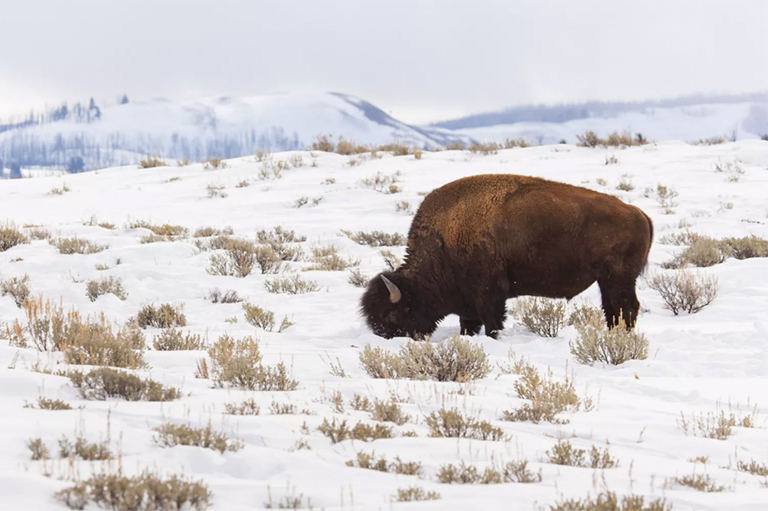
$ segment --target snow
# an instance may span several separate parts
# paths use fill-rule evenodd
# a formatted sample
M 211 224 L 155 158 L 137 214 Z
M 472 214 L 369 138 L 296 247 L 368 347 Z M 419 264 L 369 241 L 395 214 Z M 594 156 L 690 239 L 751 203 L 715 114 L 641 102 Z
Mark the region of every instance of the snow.
M 649 271 L 656 271 L 680 249 L 658 241 L 666 234 L 688 229 L 713 236 L 767 236 L 768 142 L 749 140 L 712 146 L 667 142 L 625 149 L 590 149 L 563 145 L 504 150 L 488 157 L 464 151 L 424 152 L 422 158 L 385 156 L 350 167 L 349 157 L 317 152 L 275 153 L 274 162 L 301 155 L 305 166 L 284 171 L 282 180 L 258 180 L 261 165 L 252 156 L 230 160 L 224 170 L 204 170 L 201 165 L 141 169 L 131 166 L 61 177 L 0 181 L 0 220 L 43 225 L 56 236 L 79 236 L 110 247 L 92 255 L 61 255 L 44 240 L 0 252 L 0 279 L 30 274 L 33 293 L 60 300 L 88 315 L 103 312 L 119 325 L 146 303 L 184 303 L 188 331 L 207 335 L 210 343 L 223 334 L 258 336 L 266 364 L 285 362 L 301 385 L 294 392 L 254 392 L 211 388 L 210 381 L 194 379 L 195 363 L 205 352 L 145 352 L 150 368 L 138 373 L 183 389 L 184 398 L 164 403 L 82 400 L 66 378 L 31 371 L 35 363 L 61 370 L 61 354 L 14 348 L 0 339 L 0 425 L 4 447 L 0 453 L 0 487 L 3 509 L 62 510 L 52 496 L 76 474 L 84 476 L 101 464 L 29 461 L 26 439 L 40 436 L 52 449 L 61 436 L 83 432 L 89 439 L 110 438 L 126 474 L 148 467 L 204 479 L 214 494 L 212 510 L 262 509 L 270 493 L 275 501 L 293 493 L 309 497 L 315 509 L 338 510 L 419 509 L 537 509 L 564 497 L 581 497 L 605 486 L 614 492 L 667 498 L 679 510 L 765 510 L 768 496 L 758 477 L 724 468 L 738 460 L 768 462 L 768 421 L 760 406 L 768 402 L 768 259 L 732 260 L 700 271 L 720 279 L 719 298 L 697 315 L 676 317 L 662 308 L 662 299 L 641 280 L 637 293 L 645 310 L 637 326 L 650 340 L 650 358 L 613 367 L 579 365 L 569 353 L 568 342 L 577 336 L 569 326 L 555 339 L 539 338 L 509 318 L 501 338 L 473 337 L 488 353 L 495 368 L 488 377 L 471 384 L 373 380 L 359 367 L 358 354 L 366 344 L 396 350 L 406 339 L 382 340 L 368 331 L 357 312 L 361 290 L 347 283 L 348 272 L 299 272 L 308 262 L 290 263 L 293 271 L 320 284 L 322 291 L 300 295 L 268 294 L 264 287 L 266 275 L 254 274 L 242 279 L 207 274 L 209 253 L 197 251 L 190 240 L 140 245 L 139 238 L 150 231 L 122 227 L 129 219 L 178 224 L 191 228 L 232 226 L 237 236 L 253 240 L 256 231 L 280 225 L 308 237 L 303 249 L 332 244 L 347 256 L 360 259 L 362 272 L 371 277 L 384 268 L 378 249 L 358 245 L 340 234 L 340 229 L 407 233 L 412 217 L 394 207 L 402 200 L 417 208 L 422 194 L 459 177 L 483 173 L 511 173 L 540 176 L 609 192 L 645 210 L 655 221 L 656 239 L 650 254 Z M 563 414 L 569 425 L 500 421 L 501 411 L 522 405 L 512 386 L 518 376 L 501 374 L 495 363 L 505 363 L 509 349 L 560 380 L 572 370 L 580 396 L 592 396 L 596 410 Z M 369 414 L 349 408 L 337 413 L 328 400 L 338 390 L 348 402 L 356 393 L 374 399 L 396 394 L 415 421 L 393 428 L 398 434 L 414 430 L 419 437 L 333 444 L 316 429 L 324 418 L 373 424 Z M 443 485 L 433 477 L 442 464 L 465 462 L 478 465 L 526 458 L 544 480 L 536 484 Z M 717 401 L 746 409 L 758 404 L 757 429 L 735 428 L 735 434 L 724 441 L 687 436 L 675 423 L 682 410 L 686 415 L 714 412 Z M 208 423 L 243 440 L 244 449 L 223 454 L 195 447 L 160 448 L 152 440 L 152 428 L 166 421 L 202 426 Z M 511 439 L 505 442 L 430 438 L 423 416 L 444 406 L 460 408 L 503 429 Z M 603 471 L 548 464 L 545 454 L 562 437 L 580 448 L 609 445 L 621 466 Z M 296 323 L 283 333 L 261 331 L 244 322 L 240 304 L 212 304 L 203 297 L 214 287 L 237 290 L 242 297 Z M 424 463 L 425 478 L 346 467 L 358 451 Z M 723 493 L 702 493 L 676 486 L 664 487 L 665 478 L 706 472 L 727 488 Z M 129 296 L 124 302 L 108 294 L 90 303 L 83 282 L 108 275 L 121 278 Z M 389 195 L 361 187 L 360 180 L 379 172 L 390 175 L 400 170 L 403 192 Z M 396 490 L 410 485 L 441 493 L 439 502 L 389 503 Z M 660 183 L 680 192 L 674 214 L 665 214 L 652 192 Z M 223 415 L 224 403 L 238 403 L 252 397 L 262 407 L 260 416 Z M 22 407 L 40 396 L 63 399 L 74 407 L 72 411 L 44 411 Z M 10 322 L 23 316 L 10 297 L 0 297 L 0 320 Z M 312 414 L 271 415 L 271 402 L 290 403 Z M 744 170 L 736 183 L 714 168 L 718 162 L 736 163 Z M 441 341 L 458 331 L 458 317 L 448 317 L 433 337 Z M 338 358 L 349 377 L 332 376 L 326 360 Z M 228 197 L 207 198 L 208 184 L 224 185 Z M 118 225 L 116 230 L 84 225 L 91 217 Z M 295 199 L 323 197 L 317 206 L 294 207 Z M 614 188 L 625 174 L 636 187 L 630 192 Z M 600 299 L 595 285 L 582 295 L 596 305 Z M 687 461 L 696 456 L 710 456 L 705 468 Z M 60 196 L 48 192 L 64 183 L 71 189 Z M 292 450 L 303 439 L 312 450 Z M 114 268 L 97 272 L 94 264 L 108 264 Z M 610 154 L 619 159 L 616 165 L 604 164 Z M 236 325 L 224 320 L 238 315 Z M 147 329 L 148 342 L 157 330 Z M 236 188 L 245 179 L 252 186 Z

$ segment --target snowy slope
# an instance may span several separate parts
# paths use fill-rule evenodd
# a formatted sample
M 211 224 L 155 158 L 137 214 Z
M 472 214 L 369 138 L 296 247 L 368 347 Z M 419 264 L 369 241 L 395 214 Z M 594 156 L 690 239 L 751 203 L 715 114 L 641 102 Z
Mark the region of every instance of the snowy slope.
M 565 496 L 581 497 L 605 485 L 614 492 L 666 497 L 679 510 L 766 510 L 768 493 L 758 477 L 724 468 L 738 459 L 768 462 L 768 276 L 768 259 L 731 260 L 702 271 L 719 278 L 720 292 L 714 303 L 696 315 L 676 317 L 662 308 L 661 298 L 641 281 L 638 293 L 644 309 L 638 326 L 650 339 L 650 358 L 614 367 L 586 367 L 575 362 L 567 346 L 577 333 L 569 326 L 554 340 L 537 337 L 510 318 L 499 341 L 482 336 L 473 339 L 488 352 L 495 367 L 488 377 L 472 384 L 373 380 L 358 365 L 358 353 L 368 344 L 396 350 L 406 339 L 383 340 L 369 332 L 357 314 L 361 290 L 348 284 L 348 272 L 299 271 L 309 263 L 290 263 L 290 270 L 321 285 L 319 292 L 298 295 L 268 294 L 263 284 L 273 276 L 254 274 L 242 279 L 208 275 L 209 253 L 196 250 L 191 240 L 143 244 L 138 239 L 149 231 L 121 227 L 129 220 L 142 219 L 194 228 L 231 226 L 238 237 L 253 239 L 256 231 L 280 225 L 308 237 L 304 249 L 332 244 L 350 257 L 360 259 L 362 272 L 371 277 L 384 267 L 378 249 L 358 245 L 338 234 L 341 229 L 407 233 L 412 216 L 395 208 L 402 200 L 417 208 L 423 193 L 461 176 L 485 173 L 513 173 L 540 176 L 613 193 L 645 210 L 655 221 L 656 239 L 649 258 L 652 271 L 680 249 L 657 240 L 687 224 L 694 231 L 715 236 L 767 235 L 768 141 L 746 141 L 712 146 L 691 146 L 677 142 L 607 151 L 563 145 L 506 150 L 487 157 L 461 151 L 425 152 L 422 158 L 385 156 L 351 167 L 347 156 L 306 152 L 273 154 L 275 161 L 301 155 L 305 166 L 284 171 L 281 180 L 258 180 L 261 164 L 252 157 L 230 160 L 224 170 L 204 170 L 201 165 L 140 169 L 132 166 L 70 176 L 0 182 L 0 221 L 42 225 L 56 236 L 79 236 L 110 247 L 93 255 L 61 255 L 44 240 L 0 252 L 0 279 L 30 274 L 33 291 L 89 314 L 103 313 L 119 324 L 149 302 L 183 302 L 190 332 L 206 334 L 210 343 L 226 332 L 234 336 L 257 335 L 267 364 L 285 361 L 300 384 L 294 392 L 249 392 L 211 388 L 210 381 L 194 379 L 195 363 L 205 352 L 145 352 L 151 368 L 140 373 L 182 388 L 186 397 L 169 403 L 82 400 L 66 378 L 31 371 L 35 363 L 61 370 L 61 355 L 14 348 L 0 339 L 0 425 L 4 446 L 0 453 L 0 488 L 3 510 L 63 510 L 51 494 L 67 486 L 74 472 L 85 477 L 99 463 L 31 462 L 24 442 L 39 435 L 52 448 L 59 437 L 83 432 L 92 440 L 109 435 L 127 474 L 149 467 L 203 478 L 214 493 L 212 510 L 260 510 L 269 499 L 302 494 L 319 510 L 434 509 L 445 511 L 476 509 L 537 509 Z M 512 387 L 518 376 L 501 374 L 495 363 L 505 363 L 510 348 L 544 373 L 549 367 L 558 381 L 572 370 L 580 396 L 592 396 L 596 410 L 564 414 L 568 425 L 500 421 L 501 411 L 522 405 Z M 397 433 L 415 431 L 419 436 L 333 444 L 316 429 L 324 418 L 374 424 L 367 412 L 334 409 L 329 396 L 339 390 L 347 401 L 356 393 L 372 399 L 396 395 L 413 421 L 394 428 Z M 544 478 L 535 484 L 444 485 L 434 479 L 441 465 L 463 461 L 483 467 L 492 462 L 526 459 Z M 715 412 L 716 402 L 758 406 L 757 429 L 735 428 L 735 435 L 723 441 L 685 435 L 675 423 L 680 414 Z M 222 454 L 194 447 L 159 448 L 152 440 L 152 428 L 166 421 L 204 426 L 207 422 L 244 440 L 244 450 Z M 511 440 L 499 442 L 429 437 L 423 416 L 442 407 L 457 407 L 503 428 Z M 569 438 L 578 448 L 609 445 L 620 466 L 603 471 L 547 464 L 545 454 L 559 438 Z M 240 304 L 212 304 L 203 297 L 214 287 L 233 290 L 296 324 L 283 333 L 263 332 L 244 323 Z M 346 467 L 358 451 L 424 463 L 424 478 Z M 124 302 L 110 295 L 89 302 L 83 281 L 107 275 L 121 278 L 129 295 Z M 706 472 L 728 489 L 720 493 L 702 493 L 665 483 L 666 478 Z M 402 193 L 383 194 L 362 186 L 360 180 L 379 172 L 388 175 L 401 171 Z M 389 502 L 396 489 L 417 486 L 442 494 L 440 501 L 403 504 Z M 647 189 L 662 184 L 679 191 L 675 213 L 667 215 Z M 262 406 L 259 417 L 223 415 L 223 403 L 238 403 L 251 397 Z M 40 396 L 63 399 L 75 408 L 70 411 L 45 411 L 22 407 Z M 0 297 L 0 318 L 7 323 L 23 316 L 9 297 Z M 719 162 L 737 163 L 744 171 L 734 183 L 713 167 Z M 458 317 L 448 317 L 433 336 L 439 341 L 458 331 Z M 271 402 L 292 403 L 306 414 L 272 415 Z M 349 377 L 332 376 L 326 361 L 338 359 Z M 82 224 L 92 217 L 118 225 L 115 231 Z M 631 192 L 614 188 L 625 174 L 636 185 Z M 224 187 L 227 197 L 207 197 L 210 184 Z M 295 200 L 304 196 L 322 201 L 296 209 Z M 599 296 L 594 286 L 583 295 L 597 305 Z M 71 190 L 61 195 L 48 194 L 65 183 Z M 687 461 L 698 456 L 709 456 L 706 466 Z M 619 164 L 605 166 L 605 157 L 614 154 Z M 302 439 L 312 450 L 293 450 Z M 96 271 L 95 264 L 109 264 L 110 270 Z
M 543 122 L 520 122 L 512 124 L 454 130 L 475 140 L 502 142 L 506 139 L 522 137 L 534 143 L 538 141 L 548 144 L 564 140 L 575 144 L 578 135 L 591 130 L 604 137 L 613 132 L 637 134 L 642 133 L 647 139 L 660 141 L 669 140 L 692 141 L 720 136 L 730 139 L 734 137 L 738 140 L 756 138 L 768 133 L 768 104 L 746 103 L 705 104 L 663 108 L 659 107 L 635 111 L 626 111 L 613 116 L 596 116 L 559 123 Z

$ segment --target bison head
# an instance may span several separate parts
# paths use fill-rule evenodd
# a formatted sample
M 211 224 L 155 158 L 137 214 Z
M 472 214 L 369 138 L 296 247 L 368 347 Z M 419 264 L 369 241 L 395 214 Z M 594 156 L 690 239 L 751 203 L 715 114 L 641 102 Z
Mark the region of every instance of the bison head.
M 420 338 L 431 334 L 435 330 L 437 321 L 431 319 L 430 309 L 419 294 L 412 280 L 400 272 L 384 272 L 371 279 L 361 301 L 361 312 L 364 317 L 369 328 L 377 335 L 387 338 L 406 336 L 414 338 Z

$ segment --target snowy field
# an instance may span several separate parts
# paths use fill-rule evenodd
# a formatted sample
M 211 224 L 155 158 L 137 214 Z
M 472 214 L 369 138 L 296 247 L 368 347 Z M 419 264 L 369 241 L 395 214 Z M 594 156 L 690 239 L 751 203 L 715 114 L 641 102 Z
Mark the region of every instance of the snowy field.
M 284 170 L 280 179 L 259 179 L 264 164 L 251 156 L 227 161 L 227 169 L 204 169 L 200 164 L 143 169 L 122 166 L 73 176 L 0 181 L 0 221 L 43 226 L 55 237 L 78 236 L 110 247 L 101 253 L 64 255 L 43 239 L 0 252 L 0 279 L 29 275 L 32 290 L 92 316 L 102 312 L 119 326 L 146 304 L 181 303 L 187 318 L 186 331 L 206 335 L 209 346 L 224 334 L 258 337 L 266 365 L 284 362 L 300 385 L 292 392 L 264 392 L 214 388 L 209 380 L 194 378 L 197 362 L 206 351 L 154 351 L 150 344 L 158 329 L 146 328 L 148 368 L 137 373 L 182 389 L 182 399 L 161 403 L 83 400 L 67 378 L 33 371 L 33 366 L 64 369 L 61 354 L 17 348 L 0 339 L 0 432 L 0 508 L 7 511 L 65 509 L 52 495 L 100 468 L 101 462 L 31 461 L 26 441 L 40 436 L 54 451 L 58 438 L 83 434 L 92 441 L 108 437 L 125 474 L 149 467 L 164 473 L 182 473 L 205 481 L 213 493 L 212 510 L 256 510 L 295 494 L 319 510 L 436 509 L 443 511 L 479 509 L 534 510 L 565 497 L 583 497 L 606 488 L 617 493 L 666 498 L 678 510 L 768 510 L 768 488 L 761 487 L 762 478 L 732 468 L 738 459 L 768 463 L 768 367 L 768 259 L 730 260 L 701 271 L 719 279 L 719 297 L 699 314 L 676 316 L 663 308 L 660 296 L 641 281 L 637 292 L 644 310 L 637 327 L 650 339 L 649 359 L 610 367 L 578 365 L 568 345 L 578 335 L 573 327 L 564 328 L 557 339 L 538 337 L 510 318 L 500 339 L 472 338 L 489 354 L 493 369 L 488 377 L 468 384 L 370 379 L 357 358 L 366 344 L 396 351 L 407 339 L 384 340 L 368 332 L 357 310 L 362 290 L 348 283 L 349 272 L 304 271 L 311 262 L 287 262 L 287 272 L 318 283 L 319 291 L 296 295 L 268 293 L 264 284 L 277 276 L 255 273 L 242 278 L 209 275 L 210 252 L 197 250 L 192 239 L 144 244 L 139 241 L 151 231 L 123 227 L 135 220 L 182 225 L 192 232 L 199 227 L 233 228 L 235 236 L 253 241 L 257 231 L 282 226 L 306 237 L 304 251 L 333 244 L 345 258 L 360 259 L 360 271 L 370 278 L 385 267 L 378 248 L 359 245 L 341 234 L 340 230 L 407 233 L 412 217 L 403 201 L 415 212 L 424 193 L 459 177 L 485 173 L 509 173 L 539 176 L 611 193 L 641 208 L 654 219 L 656 233 L 648 270 L 657 271 L 681 249 L 658 242 L 664 235 L 689 230 L 716 237 L 756 235 L 768 238 L 768 142 L 754 140 L 710 146 L 668 142 L 626 149 L 590 149 L 564 145 L 504 150 L 490 156 L 452 150 L 372 160 L 318 152 L 272 154 L 272 165 L 302 156 L 303 166 Z M 561 414 L 568 424 L 501 421 L 502 412 L 523 405 L 512 387 L 518 376 L 501 372 L 511 350 L 560 382 L 572 371 L 580 398 L 592 397 L 595 409 Z M 365 442 L 348 440 L 334 444 L 317 429 L 324 419 L 376 425 L 368 412 L 353 410 L 348 403 L 356 393 L 372 400 L 395 396 L 412 420 L 393 426 L 394 438 Z M 542 482 L 481 485 L 440 484 L 434 476 L 444 464 L 466 462 L 482 469 L 490 464 L 525 459 Z M 214 428 L 241 439 L 245 448 L 224 454 L 197 447 L 160 448 L 153 440 L 153 429 L 166 421 L 203 427 L 210 421 Z M 502 429 L 509 439 L 498 441 L 430 437 L 424 416 L 442 408 L 456 408 Z M 725 441 L 688 435 L 676 424 L 681 415 L 714 413 L 718 402 L 748 414 L 758 405 L 756 428 L 739 428 Z M 602 470 L 549 464 L 545 453 L 562 437 L 580 449 L 609 445 L 619 467 Z M 264 331 L 245 323 L 241 304 L 215 304 L 204 297 L 214 288 L 233 291 L 295 324 L 281 333 Z M 423 463 L 421 478 L 346 466 L 358 452 Z M 86 296 L 86 281 L 106 276 L 123 279 L 127 300 L 104 294 L 92 303 Z M 670 483 L 669 479 L 706 472 L 726 490 L 707 494 Z M 389 176 L 399 171 L 400 193 L 385 194 L 363 186 L 361 181 L 378 173 Z M 440 493 L 441 500 L 404 503 L 390 502 L 397 490 L 414 486 Z M 224 405 L 254 399 L 262 409 L 259 416 L 224 415 Z M 42 396 L 67 401 L 73 410 L 51 411 L 23 407 Z M 677 205 L 666 215 L 655 194 L 658 184 L 678 191 Z M 24 315 L 8 295 L 0 298 L 0 320 L 8 324 Z M 458 331 L 458 317 L 449 317 L 439 326 L 432 341 L 444 340 Z M 272 403 L 296 405 L 294 414 L 272 414 Z M 348 377 L 333 376 L 329 362 L 338 360 Z M 115 230 L 85 224 L 92 218 L 117 225 Z M 600 298 L 595 285 L 582 295 L 596 305 Z M 344 397 L 342 412 L 330 400 L 337 391 Z M 742 173 L 715 170 L 717 164 L 740 168 Z M 635 185 L 629 192 L 616 189 L 622 179 Z M 49 192 L 64 185 L 70 189 L 59 196 Z M 304 207 L 295 207 L 301 196 L 309 199 Z M 697 457 L 709 457 L 706 464 L 689 461 Z M 390 249 L 402 257 L 404 246 Z M 605 165 L 612 154 L 619 162 Z

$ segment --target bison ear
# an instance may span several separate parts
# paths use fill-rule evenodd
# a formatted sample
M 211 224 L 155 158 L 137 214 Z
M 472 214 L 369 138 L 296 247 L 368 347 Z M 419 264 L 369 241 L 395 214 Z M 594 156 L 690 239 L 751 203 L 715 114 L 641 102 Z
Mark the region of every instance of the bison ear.
M 390 300 L 392 303 L 396 303 L 400 301 L 402 297 L 401 292 L 397 286 L 384 276 L 382 274 L 381 278 L 385 284 L 390 294 Z

